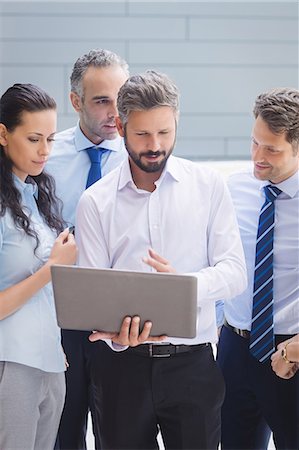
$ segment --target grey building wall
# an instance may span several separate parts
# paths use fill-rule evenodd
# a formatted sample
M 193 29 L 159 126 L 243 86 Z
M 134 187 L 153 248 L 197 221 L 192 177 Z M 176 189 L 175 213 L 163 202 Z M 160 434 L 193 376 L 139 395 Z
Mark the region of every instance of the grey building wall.
M 176 154 L 193 159 L 248 159 L 252 121 L 251 111 L 254 99 L 261 91 L 280 86 L 298 87 L 298 1 L 244 2 L 159 1 L 145 2 L 124 0 L 107 2 L 9 1 L 0 3 L 0 92 L 15 82 L 30 82 L 40 85 L 57 99 L 59 114 L 59 130 L 75 125 L 77 118 L 69 102 L 69 77 L 72 66 L 77 57 L 93 48 L 108 48 L 120 54 L 128 61 L 132 73 L 152 68 L 169 74 L 181 89 L 181 113 Z

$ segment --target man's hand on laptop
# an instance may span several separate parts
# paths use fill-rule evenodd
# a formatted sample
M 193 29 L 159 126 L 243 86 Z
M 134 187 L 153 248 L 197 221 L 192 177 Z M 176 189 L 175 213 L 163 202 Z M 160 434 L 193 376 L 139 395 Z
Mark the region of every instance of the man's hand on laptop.
M 149 255 L 148 257 L 144 257 L 142 261 L 157 270 L 157 272 L 172 273 L 176 273 L 175 269 L 171 266 L 168 260 L 167 260 L 152 249 L 150 248 L 148 251 Z
M 134 347 L 143 343 L 147 341 L 155 342 L 159 342 L 164 340 L 168 337 L 166 335 L 158 336 L 150 336 L 150 332 L 153 324 L 149 321 L 145 322 L 142 330 L 139 333 L 140 323 L 140 316 L 135 316 L 133 317 L 125 317 L 122 323 L 119 333 L 113 332 L 95 331 L 89 336 L 89 340 L 92 342 L 105 339 L 111 339 L 113 343 L 123 346 L 129 346 Z

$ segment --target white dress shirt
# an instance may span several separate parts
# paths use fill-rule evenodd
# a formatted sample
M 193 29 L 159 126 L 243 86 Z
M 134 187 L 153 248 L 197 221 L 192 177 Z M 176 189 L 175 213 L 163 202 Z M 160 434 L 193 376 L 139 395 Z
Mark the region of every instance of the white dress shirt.
M 195 275 L 198 281 L 198 309 L 197 336 L 193 339 L 169 337 L 167 343 L 194 345 L 194 344 L 217 341 L 217 332 L 215 318 L 215 303 L 217 299 L 233 297 L 244 290 L 246 286 L 246 273 L 244 257 L 234 210 L 228 190 L 221 176 L 212 170 L 182 159 L 170 156 L 154 191 L 150 192 L 137 188 L 133 182 L 128 159 L 119 167 L 85 191 L 79 202 L 77 214 L 77 241 L 79 249 L 79 265 L 87 267 L 110 268 L 149 272 L 154 270 L 143 262 L 142 257 L 147 256 L 149 246 L 168 260 L 178 273 Z
M 45 170 L 55 178 L 56 186 L 56 194 L 63 202 L 63 219 L 70 225 L 74 225 L 75 221 L 75 212 L 80 197 L 85 189 L 89 171 L 91 164 L 89 157 L 85 149 L 94 146 L 92 142 L 88 140 L 82 132 L 78 123 L 76 127 L 65 130 L 59 133 L 55 137 L 55 142 L 48 162 Z M 118 136 L 115 140 L 104 140 L 98 146 L 111 150 L 103 154 L 101 162 L 101 171 L 103 176 L 119 165 L 123 161 L 127 154 L 123 143 L 123 139 Z
M 283 191 L 275 201 L 275 217 L 273 267 L 274 281 L 274 334 L 293 334 L 299 332 L 299 175 L 297 171 L 293 176 L 282 182 L 275 185 Z M 263 186 L 272 184 L 268 181 L 260 181 L 254 177 L 252 170 L 232 175 L 228 181 L 229 187 L 236 210 L 246 259 L 248 276 L 248 288 L 236 298 L 224 302 L 224 308 L 226 319 L 230 325 L 242 329 L 251 330 L 251 325 L 255 256 L 256 239 L 260 209 L 265 200 Z

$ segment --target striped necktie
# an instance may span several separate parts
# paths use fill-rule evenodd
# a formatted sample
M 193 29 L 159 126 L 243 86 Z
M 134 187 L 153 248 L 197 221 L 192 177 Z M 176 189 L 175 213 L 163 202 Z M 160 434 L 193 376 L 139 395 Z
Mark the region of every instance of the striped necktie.
M 275 347 L 274 343 L 273 320 L 273 243 L 274 231 L 275 205 L 274 201 L 282 191 L 275 186 L 267 185 L 264 189 L 266 199 L 261 209 L 260 213 L 257 237 L 256 250 L 254 280 L 253 306 L 252 313 L 252 326 L 250 336 L 250 351 L 253 356 L 261 362 L 266 361 L 274 351 Z
M 103 153 L 104 153 L 110 150 L 100 147 L 91 147 L 86 149 L 87 154 L 88 153 L 91 163 L 91 164 L 87 180 L 86 187 L 87 188 L 100 179 L 102 175 L 101 172 L 101 161 Z

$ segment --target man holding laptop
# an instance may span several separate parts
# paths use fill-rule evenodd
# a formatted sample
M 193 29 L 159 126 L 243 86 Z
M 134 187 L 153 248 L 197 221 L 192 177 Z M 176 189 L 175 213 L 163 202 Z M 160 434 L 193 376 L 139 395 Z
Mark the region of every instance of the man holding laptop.
M 89 339 L 96 342 L 98 357 L 93 360 L 95 399 L 101 409 L 99 418 L 103 449 L 157 449 L 156 437 L 160 428 L 165 447 L 187 449 L 217 449 L 220 437 L 220 410 L 224 395 L 223 378 L 214 360 L 211 344 L 217 342 L 217 330 L 215 318 L 215 300 L 234 297 L 246 288 L 246 269 L 236 219 L 229 193 L 221 177 L 211 170 L 171 155 L 175 144 L 178 115 L 178 90 L 166 75 L 150 71 L 144 74 L 130 77 L 119 92 L 117 126 L 120 135 L 124 137 L 128 158 L 123 164 L 87 190 L 79 202 L 76 233 L 79 250 L 79 266 L 153 272 L 188 274 L 197 277 L 197 333 L 195 339 L 151 335 L 151 322 L 147 321 L 140 330 L 140 317 L 125 317 L 121 328 L 113 333 L 105 331 L 95 332 Z

